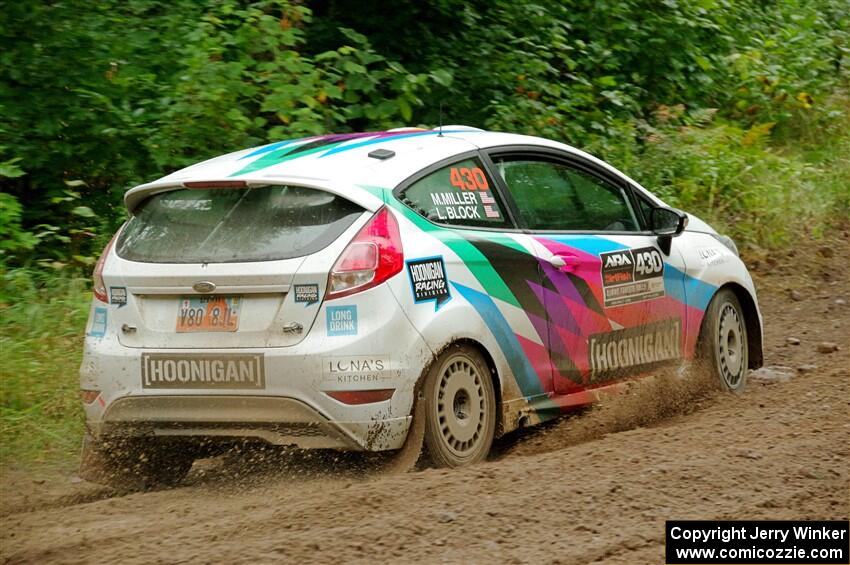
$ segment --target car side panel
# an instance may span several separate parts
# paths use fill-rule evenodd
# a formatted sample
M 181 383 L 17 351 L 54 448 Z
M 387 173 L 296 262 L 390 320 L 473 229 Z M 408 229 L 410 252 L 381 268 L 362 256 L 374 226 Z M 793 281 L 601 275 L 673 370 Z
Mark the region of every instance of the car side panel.
M 552 348 L 545 330 L 544 300 L 539 293 L 541 279 L 534 273 L 533 264 L 538 262 L 542 272 L 544 260 L 537 254 L 540 247 L 553 249 L 560 243 L 551 237 L 522 234 L 444 228 L 428 222 L 389 196 L 386 201 L 394 210 L 401 226 L 406 259 L 411 262 L 421 258 L 439 257 L 443 260 L 449 297 L 418 302 L 409 271 L 393 280 L 390 286 L 412 323 L 435 354 L 454 340 L 469 339 L 480 343 L 492 356 L 499 376 L 503 403 L 503 430 L 509 430 L 525 415 L 533 423 L 558 412 L 557 407 L 574 404 L 553 396 L 551 386 Z M 686 233 L 674 240 L 673 251 L 677 261 L 665 262 L 665 297 L 660 300 L 659 306 L 682 320 L 682 358 L 692 358 L 704 311 L 718 287 L 728 282 L 740 284 L 754 295 L 754 288 L 742 262 L 710 235 Z M 575 308 L 601 310 L 601 274 L 585 279 L 585 288 L 575 293 Z M 570 242 L 589 253 L 628 247 L 628 242 L 617 236 L 588 235 Z M 585 347 L 566 347 L 562 352 L 576 367 L 587 366 L 585 333 L 579 332 L 576 343 Z M 629 317 L 611 320 L 604 315 L 596 317 L 607 325 L 596 333 L 632 326 Z M 575 394 L 590 399 L 586 391 L 609 383 L 587 383 L 577 388 Z M 700 253 L 712 256 L 702 260 Z M 715 255 L 721 258 L 709 264 Z

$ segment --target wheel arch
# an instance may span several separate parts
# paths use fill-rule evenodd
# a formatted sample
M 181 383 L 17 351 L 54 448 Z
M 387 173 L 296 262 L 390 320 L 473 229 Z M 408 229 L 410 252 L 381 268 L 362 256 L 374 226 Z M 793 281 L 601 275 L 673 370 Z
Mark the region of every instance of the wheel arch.
M 748 356 L 748 369 L 759 369 L 763 364 L 763 338 L 761 318 L 759 312 L 755 299 L 749 291 L 743 286 L 734 282 L 730 282 L 721 286 L 717 291 L 727 289 L 734 293 L 740 304 L 744 312 L 747 334 Z

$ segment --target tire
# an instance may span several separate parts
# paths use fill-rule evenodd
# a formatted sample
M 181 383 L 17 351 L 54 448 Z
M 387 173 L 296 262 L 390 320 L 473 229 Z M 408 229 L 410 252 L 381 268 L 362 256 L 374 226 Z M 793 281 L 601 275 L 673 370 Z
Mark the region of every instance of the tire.
M 483 461 L 487 456 L 493 443 L 496 421 L 496 404 L 494 387 L 489 368 L 481 353 L 475 348 L 464 345 L 453 345 L 443 352 L 430 367 L 423 387 L 425 418 L 424 444 L 433 464 L 439 467 L 457 467 Z
M 746 386 L 749 359 L 747 330 L 743 310 L 735 294 L 730 289 L 721 289 L 714 297 L 707 308 L 700 332 L 698 357 L 701 362 L 700 365 L 712 374 L 722 390 L 740 394 Z
M 177 442 L 158 441 L 149 439 L 114 439 L 107 441 L 100 441 L 88 435 L 84 438 L 80 475 L 83 479 L 120 489 L 149 489 L 159 487 L 175 486 L 183 480 L 191 468 L 194 461 L 194 451 L 187 446 Z

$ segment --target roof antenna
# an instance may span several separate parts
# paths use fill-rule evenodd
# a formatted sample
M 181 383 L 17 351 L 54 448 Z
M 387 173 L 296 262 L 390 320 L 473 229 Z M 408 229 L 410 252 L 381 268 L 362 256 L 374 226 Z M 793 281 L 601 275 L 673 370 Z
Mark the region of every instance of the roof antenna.
M 439 120 L 438 137 L 443 137 L 442 131 L 443 113 L 443 103 L 441 100 L 439 108 Z

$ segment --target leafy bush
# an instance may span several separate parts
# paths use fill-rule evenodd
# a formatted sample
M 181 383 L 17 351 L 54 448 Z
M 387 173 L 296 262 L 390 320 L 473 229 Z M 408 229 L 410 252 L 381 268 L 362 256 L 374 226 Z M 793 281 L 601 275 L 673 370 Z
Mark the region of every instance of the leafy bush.
M 641 125 L 641 143 L 620 146 L 609 158 L 670 204 L 697 213 L 719 230 L 727 231 L 743 244 L 778 246 L 801 234 L 817 235 L 832 222 L 850 216 L 850 160 L 843 157 L 850 154 L 850 101 L 846 95 L 835 95 L 817 113 L 829 116 L 829 126 L 822 129 L 818 140 L 804 145 L 771 143 L 776 124 L 772 122 L 757 124 L 745 129 L 734 122 L 718 118 L 715 111 L 688 111 L 682 106 L 657 108 L 652 120 Z
M 683 165 L 705 152 L 729 164 L 729 171 L 715 171 L 719 182 L 739 178 L 735 163 L 771 162 L 773 167 L 790 167 L 787 176 L 770 182 L 790 182 L 802 167 L 771 150 L 771 142 L 807 138 L 834 119 L 824 111 L 833 92 L 847 85 L 850 21 L 845 0 L 759 0 L 686 2 L 638 0 L 603 3 L 586 0 L 442 0 L 434 3 L 398 2 L 390 12 L 377 0 L 333 0 L 311 3 L 288 0 L 113 0 L 85 6 L 66 0 L 44 5 L 12 4 L 0 13 L 0 69 L 6 79 L 0 83 L 0 182 L 3 186 L 4 263 L 18 266 L 44 264 L 88 270 L 111 232 L 125 219 L 120 196 L 130 186 L 226 151 L 290 137 L 336 131 L 380 129 L 419 122 L 435 124 L 444 105 L 446 121 L 557 138 L 614 160 L 646 151 L 650 169 L 669 156 L 664 175 L 636 172 L 674 192 L 670 196 L 718 218 L 725 209 L 686 192 L 706 182 L 686 175 L 715 174 Z M 716 108 L 718 123 L 706 128 L 690 126 L 688 133 L 653 132 L 660 111 L 682 105 L 684 120 Z M 748 146 L 743 136 L 767 127 L 772 139 Z M 753 206 L 783 204 L 751 193 L 740 201 Z M 763 229 L 749 234 L 765 243 L 777 239 Z M 720 200 L 738 184 L 720 186 Z
M 23 168 L 27 175 L 4 175 L 3 190 L 21 202 L 21 226 L 39 239 L 37 259 L 91 268 L 94 256 L 124 218 L 120 197 L 128 187 L 216 154 L 276 139 L 339 130 L 382 128 L 409 121 L 432 85 L 449 86 L 452 76 L 443 70 L 410 74 L 402 64 L 375 53 L 364 35 L 343 28 L 344 40 L 332 50 L 309 54 L 303 29 L 310 24 L 311 12 L 297 2 L 275 0 L 206 2 L 129 0 L 97 3 L 83 11 L 74 1 L 43 5 L 14 4 L 0 13 L 0 40 L 13 47 L 0 53 L 0 70 L 8 79 L 0 83 L 0 142 L 14 157 L 3 166 Z M 11 264 L 33 264 L 33 258 L 19 254 Z

